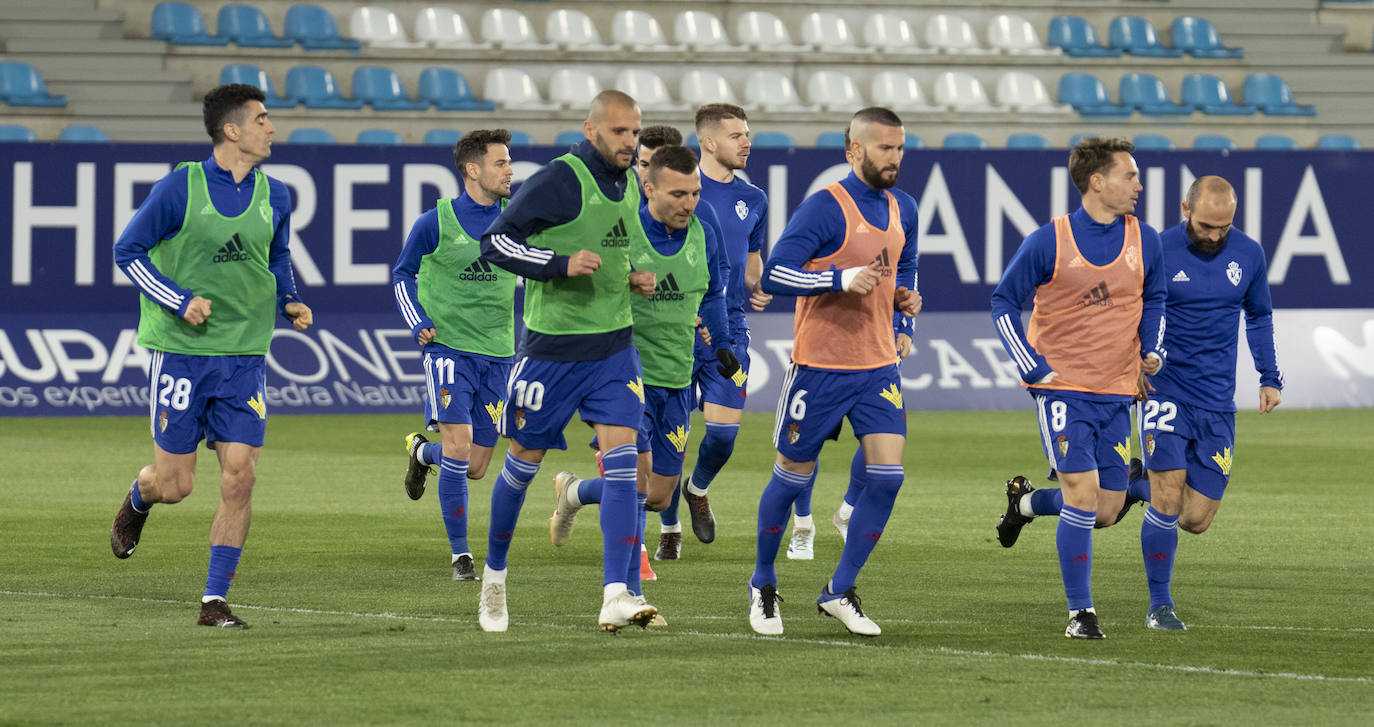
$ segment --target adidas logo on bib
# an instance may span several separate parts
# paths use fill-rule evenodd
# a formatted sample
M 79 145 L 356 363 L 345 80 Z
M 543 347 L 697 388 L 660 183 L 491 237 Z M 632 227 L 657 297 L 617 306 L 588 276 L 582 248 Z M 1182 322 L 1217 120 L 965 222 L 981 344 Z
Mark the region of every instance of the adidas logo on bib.
M 601 247 L 606 247 L 619 248 L 628 247 L 630 242 L 626 227 L 623 219 L 619 219 L 613 227 L 606 232 L 601 243 Z
M 672 273 L 669 273 L 664 279 L 657 284 L 651 300 L 655 302 L 664 301 L 681 301 L 685 299 L 685 295 L 680 292 L 680 289 Z
M 211 258 L 213 263 L 220 263 L 242 261 L 247 261 L 251 259 L 248 253 L 238 234 L 234 234 L 232 238 L 219 248 L 215 255 Z
M 459 280 L 486 282 L 496 281 L 498 278 L 498 274 L 494 272 L 491 265 L 487 261 L 480 259 L 476 259 L 468 266 L 462 269 L 459 276 Z

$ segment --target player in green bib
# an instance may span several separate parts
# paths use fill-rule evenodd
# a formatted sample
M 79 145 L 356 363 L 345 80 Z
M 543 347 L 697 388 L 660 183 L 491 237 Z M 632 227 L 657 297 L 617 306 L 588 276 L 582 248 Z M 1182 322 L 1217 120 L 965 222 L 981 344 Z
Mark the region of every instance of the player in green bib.
M 468 480 L 483 477 L 493 452 L 514 350 L 514 308 L 515 274 L 480 260 L 480 236 L 496 218 L 510 195 L 513 174 L 509 152 L 510 133 L 504 129 L 469 131 L 454 147 L 454 160 L 464 184 L 461 197 L 441 200 L 414 223 L 392 274 L 397 306 L 422 350 L 427 387 L 425 426 L 438 428 L 443 442 L 429 442 L 419 431 L 406 437 L 408 459 L 405 486 L 411 499 L 420 499 L 430 466 L 439 466 L 438 497 L 449 542 L 454 580 L 472 581 L 477 578 L 467 539 Z
M 203 120 L 215 147 L 206 161 L 182 164 L 155 185 L 113 247 L 116 263 L 141 291 L 138 343 L 152 352 L 149 371 L 154 463 L 141 469 L 115 518 L 110 537 L 112 550 L 121 560 L 133 554 L 152 504 L 181 502 L 193 489 L 198 443 L 203 439 L 214 449 L 222 471 L 220 500 L 211 526 L 208 574 L 198 624 L 217 627 L 247 626 L 229 611 L 225 598 L 249 529 L 256 465 L 266 430 L 265 361 L 277 312 L 289 319 L 298 332 L 312 325 L 312 312 L 296 295 L 289 250 L 291 200 L 285 186 L 256 167 L 269 156 L 274 128 L 264 107 L 264 92 L 250 85 L 232 84 L 214 89 L 204 97 Z

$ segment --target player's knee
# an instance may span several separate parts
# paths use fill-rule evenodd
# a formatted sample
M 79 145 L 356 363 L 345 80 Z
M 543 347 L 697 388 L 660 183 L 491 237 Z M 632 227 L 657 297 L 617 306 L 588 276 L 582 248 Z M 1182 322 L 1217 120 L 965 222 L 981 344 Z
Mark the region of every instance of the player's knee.
M 468 442 L 444 439 L 442 443 L 442 456 L 449 459 L 464 460 L 468 460 L 471 455 L 471 443 Z M 471 476 L 471 466 L 468 474 Z
M 225 469 L 222 474 L 221 489 L 221 498 L 228 501 L 245 501 L 249 499 L 256 478 L 255 467 L 251 462 L 242 466 Z
M 488 463 L 484 462 L 479 464 L 470 464 L 467 477 L 470 480 L 479 480 L 483 478 L 487 470 Z
M 663 495 L 658 495 L 650 494 L 647 499 L 645 505 L 646 510 L 654 512 L 660 512 L 668 508 L 671 502 L 671 492 Z
M 194 486 L 194 471 L 160 470 L 155 470 L 152 477 L 158 494 L 159 501 L 166 504 L 173 504 L 181 501 L 190 494 Z
M 1194 534 L 1202 534 L 1210 527 L 1211 521 L 1211 517 L 1191 518 L 1182 515 L 1179 520 L 1179 527 L 1188 532 Z

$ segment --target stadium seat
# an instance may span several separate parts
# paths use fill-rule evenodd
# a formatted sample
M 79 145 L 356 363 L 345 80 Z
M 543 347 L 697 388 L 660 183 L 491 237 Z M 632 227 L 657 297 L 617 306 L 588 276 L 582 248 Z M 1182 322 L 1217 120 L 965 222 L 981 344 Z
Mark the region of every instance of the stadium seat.
M 1015 133 L 1008 136 L 1006 144 L 1006 148 L 1011 149 L 1046 149 L 1051 148 L 1051 144 L 1049 140 L 1039 134 L 1029 133 Z
M 360 145 L 400 145 L 404 144 L 402 137 L 395 131 L 388 129 L 373 128 L 360 131 L 356 139 L 356 143 Z
M 841 149 L 845 148 L 844 140 L 845 132 L 831 131 L 833 132 L 824 132 L 818 135 L 814 145 L 816 148 L 837 149 Z
M 585 13 L 578 10 L 560 9 L 551 13 L 546 20 L 545 35 L 547 42 L 567 50 L 586 51 L 607 51 L 614 50 L 615 46 L 603 43 L 599 32 L 590 17 Z
M 363 108 L 363 101 L 344 99 L 332 73 L 320 66 L 295 66 L 287 71 L 285 93 L 287 100 L 303 104 L 308 108 L 339 109 L 351 110 Z
M 806 47 L 793 44 L 789 32 L 779 17 L 766 11 L 748 11 L 741 14 L 737 20 L 735 38 L 740 44 L 766 52 L 802 52 Z
M 483 41 L 489 42 L 497 48 L 554 49 L 553 45 L 539 41 L 535 35 L 532 24 L 526 16 L 518 10 L 499 8 L 490 8 L 483 13 L 480 27 Z
M 443 146 L 451 148 L 455 146 L 462 137 L 462 132 L 457 130 L 449 129 L 433 129 L 426 132 L 423 138 L 423 144 L 434 146 Z
M 150 25 L 150 37 L 155 40 L 160 40 L 179 45 L 196 45 L 213 46 L 228 45 L 228 38 L 210 36 L 205 21 L 198 9 L 186 3 L 180 2 L 160 2 L 153 8 Z
M 1228 151 L 1233 151 L 1238 148 L 1236 143 L 1230 138 L 1224 135 L 1212 134 L 1198 135 L 1194 140 L 1192 149 L 1197 150 Z
M 911 74 L 901 71 L 883 71 L 874 75 L 870 88 L 870 98 L 874 104 L 887 107 L 899 112 L 913 112 L 926 113 L 940 110 L 928 102 L 917 80 Z
M 427 109 L 430 104 L 424 101 L 411 101 L 398 75 L 390 69 L 377 66 L 362 66 L 354 70 L 352 78 L 352 97 L 378 110 L 390 110 L 415 111 Z
M 233 64 L 223 67 L 219 79 L 221 85 L 238 83 L 252 85 L 262 90 L 267 97 L 264 104 L 267 108 L 292 108 L 297 105 L 294 100 L 286 99 L 279 96 L 266 73 L 256 66 L 247 64 Z
M 942 148 L 947 149 L 973 149 L 977 150 L 986 149 L 988 145 L 986 141 L 982 137 L 975 134 L 962 132 L 957 132 L 946 135 L 942 142 Z
M 757 70 L 750 73 L 746 78 L 744 93 L 745 104 L 768 111 L 813 111 L 802 103 L 790 78 L 778 71 L 770 70 Z
M 567 131 L 559 132 L 555 138 L 555 145 L 563 147 L 573 146 L 586 139 L 583 130 L 569 130 Z
M 1083 141 L 1089 138 L 1105 138 L 1113 136 L 1109 134 L 1103 134 L 1099 132 L 1084 132 L 1073 135 L 1070 139 L 1069 144 L 1069 149 L 1077 146 Z
M 807 81 L 806 89 L 806 98 L 809 103 L 823 110 L 832 111 L 853 111 L 865 106 L 862 98 L 854 81 L 848 74 L 837 71 L 819 71 L 811 74 Z
M 0 125 L 0 142 L 33 142 L 37 141 L 37 136 L 32 130 L 25 126 L 19 125 Z
M 603 90 L 600 82 L 590 73 L 578 67 L 563 67 L 553 72 L 549 82 L 549 101 L 567 109 L 587 109 L 592 99 Z
M 642 10 L 622 10 L 613 15 L 611 37 L 614 43 L 633 52 L 681 52 L 684 47 L 669 42 L 659 22 L 652 16 Z
M 935 105 L 959 112 L 993 112 L 1006 111 L 1005 107 L 992 104 L 982 84 L 971 74 L 960 71 L 947 71 L 937 75 L 933 88 Z
M 438 48 L 453 49 L 490 49 L 492 44 L 478 41 L 473 35 L 469 25 L 462 16 L 451 8 L 441 7 L 428 7 L 420 10 L 415 21 L 415 35 L 417 40 Z
M 1062 15 L 1052 18 L 1049 25 L 1047 42 L 1050 46 L 1059 48 L 1066 54 L 1072 57 L 1118 57 L 1122 55 L 1120 50 L 1103 47 L 1092 25 L 1083 17 Z
M 980 46 L 969 22 L 961 16 L 942 13 L 938 13 L 926 20 L 924 37 L 926 46 L 942 53 L 951 54 L 984 54 L 996 52 Z
M 644 111 L 681 111 L 686 109 L 685 105 L 674 102 L 666 84 L 654 71 L 643 68 L 626 68 L 617 73 L 614 79 L 614 87 L 632 96 Z
M 1191 106 L 1210 115 L 1252 115 L 1258 110 L 1253 106 L 1235 104 L 1224 82 L 1209 74 L 1193 73 L 1185 76 L 1182 83 L 1182 93 L 1181 100 L 1184 105 Z
M 1243 87 L 1243 103 L 1258 107 L 1265 115 L 1300 116 L 1316 116 L 1315 106 L 1297 104 L 1287 83 L 1279 76 L 1267 73 L 1251 73 L 1246 77 Z
M 1243 49 L 1226 47 L 1222 42 L 1218 32 L 1212 24 L 1204 18 L 1191 16 L 1182 16 L 1174 19 L 1171 26 L 1171 41 L 1174 48 L 1184 51 L 1196 58 L 1223 59 L 1235 59 L 1244 57 Z
M 1162 81 L 1153 75 L 1145 73 L 1126 73 L 1120 80 L 1118 97 L 1121 104 L 1138 110 L 1147 116 L 1162 115 L 1187 115 L 1193 112 L 1193 107 L 1173 103 Z
M 1083 73 L 1067 73 L 1060 77 L 1057 96 L 1059 102 L 1069 104 L 1083 116 L 1106 117 L 1129 117 L 1133 109 L 1127 106 L 1112 104 L 1102 82 L 1094 76 Z
M 718 72 L 709 70 L 691 69 L 684 74 L 680 86 L 680 98 L 684 103 L 694 107 L 713 102 L 737 103 L 736 97 L 728 81 Z
M 289 8 L 286 13 L 284 27 L 284 37 L 300 44 L 303 50 L 348 50 L 356 52 L 360 47 L 360 42 L 354 39 L 341 37 L 334 19 L 324 8 L 313 5 L 296 5 Z
M 535 145 L 535 141 L 529 133 L 518 130 L 511 130 L 511 146 L 531 146 Z
M 1073 112 L 1073 107 L 1055 102 L 1042 81 L 1034 75 L 1023 71 L 1008 71 L 998 77 L 996 85 L 996 99 L 999 105 L 1007 107 L 1014 111 L 1022 113 L 1034 113 L 1065 114 Z
M 111 142 L 108 136 L 103 130 L 92 126 L 82 125 L 69 125 L 62 130 L 58 137 L 58 142 L 103 143 Z
M 545 103 L 531 76 L 527 73 L 518 69 L 508 68 L 493 68 L 486 74 L 484 84 L 484 96 L 501 107 L 534 110 L 554 110 L 558 106 Z
M 1132 139 L 1132 143 L 1137 150 L 1152 151 L 1170 151 L 1176 148 L 1172 140 L 1165 136 L 1158 134 L 1138 134 Z
M 828 12 L 810 12 L 803 17 L 801 27 L 801 38 L 803 43 L 820 52 L 845 53 L 866 52 L 858 47 L 856 39 L 847 22 L 839 15 Z
M 794 139 L 789 135 L 781 132 L 760 132 L 752 136 L 750 140 L 751 144 L 754 148 L 795 148 L 797 145 Z
M 12 106 L 29 106 L 52 107 L 67 106 L 66 96 L 53 95 L 49 93 L 42 77 L 32 66 L 20 61 L 0 62 L 0 102 Z
M 266 16 L 256 7 L 247 5 L 229 4 L 221 7 L 217 17 L 217 36 L 229 40 L 242 47 L 275 48 L 285 48 L 294 45 L 293 40 L 275 37 Z
M 701 52 L 721 52 L 742 50 L 743 46 L 737 46 L 730 43 L 723 24 L 720 19 L 710 12 L 693 10 L 679 12 L 674 21 L 674 39 L 676 43 L 691 50 Z
M 1319 137 L 1314 148 L 1324 150 L 1358 151 L 1363 147 L 1357 140 L 1350 136 L 1337 134 L 1327 134 Z
M 1062 54 L 1061 48 L 1049 48 L 1042 42 L 1031 23 L 1023 16 L 1008 14 L 997 14 L 989 20 L 986 31 L 989 45 L 993 50 L 1012 55 L 1055 55 Z
M 326 130 L 315 128 L 296 128 L 290 134 L 286 143 L 295 144 L 313 144 L 317 145 L 326 144 L 333 144 L 337 143 L 335 138 Z
M 350 14 L 349 31 L 351 36 L 372 47 L 387 48 L 422 48 L 426 43 L 411 41 L 405 31 L 396 13 L 387 8 L 372 6 L 355 7 Z
M 900 16 L 886 13 L 877 12 L 867 14 L 862 31 L 863 43 L 876 53 L 897 55 L 906 54 L 928 54 L 936 52 L 920 46 L 909 22 Z
M 1265 150 L 1288 151 L 1299 149 L 1297 142 L 1288 136 L 1275 134 L 1260 135 L 1256 140 L 1254 147 L 1257 150 Z
M 1145 18 L 1137 16 L 1117 16 L 1109 23 L 1109 47 L 1140 57 L 1175 58 L 1182 56 L 1182 51 L 1164 46 L 1155 27 Z
M 467 78 L 460 72 L 451 68 L 441 67 L 432 67 L 421 70 L 418 81 L 418 99 L 442 111 L 487 111 L 495 109 L 495 105 L 492 101 L 477 99 Z
M 924 142 L 917 136 L 911 133 L 907 133 L 904 137 L 904 149 L 907 150 L 920 149 L 925 148 Z

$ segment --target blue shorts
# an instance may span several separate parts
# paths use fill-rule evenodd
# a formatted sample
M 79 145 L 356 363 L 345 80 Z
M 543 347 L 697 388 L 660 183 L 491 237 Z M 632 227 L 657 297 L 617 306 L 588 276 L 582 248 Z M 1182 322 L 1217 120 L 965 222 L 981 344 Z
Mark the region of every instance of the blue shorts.
M 567 449 L 563 432 L 575 412 L 586 422 L 626 427 L 637 430 L 643 417 L 644 397 L 638 350 L 631 345 L 603 360 L 589 361 L 549 361 L 523 357 L 516 361 L 508 382 L 506 404 L 498 432 L 529 449 Z
M 1123 492 L 1128 486 L 1130 450 L 1130 405 L 1126 402 L 1094 402 L 1048 390 L 1033 390 L 1032 395 L 1035 400 L 1044 450 L 1055 471 L 1071 473 L 1098 470 L 1099 488 Z
M 844 419 L 848 417 L 856 438 L 877 433 L 906 434 L 906 425 L 899 371 L 895 364 L 874 369 L 854 371 L 834 371 L 792 365 L 788 368 L 779 398 L 773 442 L 779 453 L 797 462 L 816 461 L 825 439 L 837 439 Z
M 1157 471 L 1185 469 L 1187 484 L 1202 495 L 1215 500 L 1221 500 L 1227 486 L 1234 453 L 1235 428 L 1234 413 L 1214 411 L 1192 406 L 1163 395 L 1156 394 L 1149 400 L 1137 405 L 1137 420 L 1146 469 Z
M 645 406 L 637 440 L 637 452 L 652 451 L 652 470 L 654 474 L 671 477 L 681 475 L 691 425 L 692 393 L 691 387 L 671 388 L 645 386 Z
M 733 343 L 731 348 L 740 362 L 741 370 L 731 379 L 724 378 L 717 369 L 718 362 L 715 358 L 715 349 L 697 344 L 695 351 L 696 357 L 694 361 L 692 379 L 696 397 L 695 405 L 701 409 L 707 402 L 733 409 L 743 409 L 747 398 L 747 377 L 750 366 L 749 341 L 749 332 L 745 330 L 742 342 Z
M 497 424 L 501 417 L 507 382 L 511 368 L 511 363 L 494 361 L 435 344 L 428 344 L 423 357 L 427 391 L 424 416 L 428 426 L 436 423 L 467 424 L 473 427 L 472 441 L 476 446 L 493 447 L 497 440 Z
M 153 438 L 159 447 L 172 454 L 193 454 L 202 438 L 208 442 L 233 442 L 261 448 L 265 440 L 267 409 L 264 395 L 266 367 L 265 355 L 203 356 L 152 351 L 150 370 L 150 413 Z

